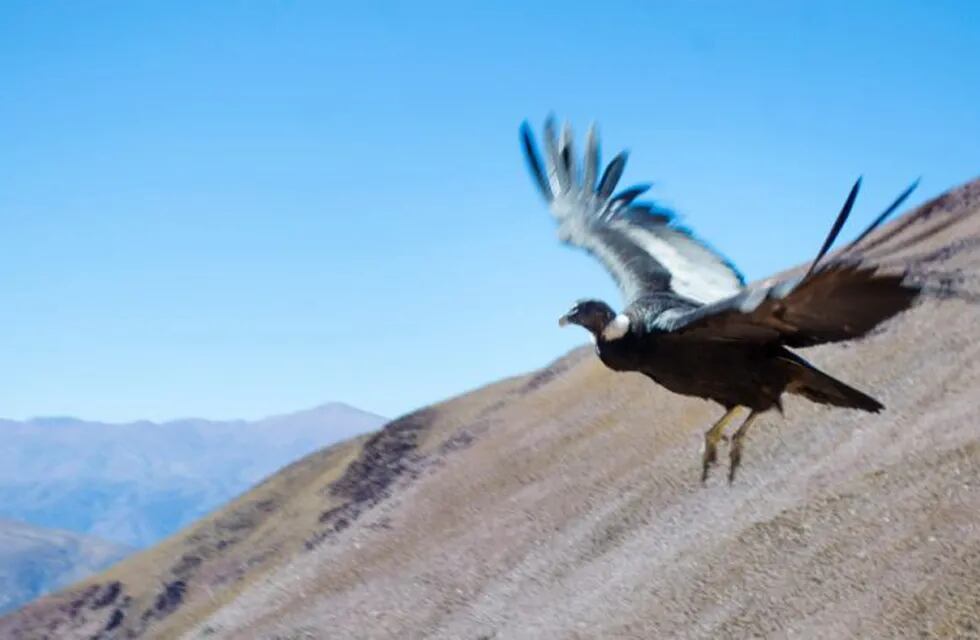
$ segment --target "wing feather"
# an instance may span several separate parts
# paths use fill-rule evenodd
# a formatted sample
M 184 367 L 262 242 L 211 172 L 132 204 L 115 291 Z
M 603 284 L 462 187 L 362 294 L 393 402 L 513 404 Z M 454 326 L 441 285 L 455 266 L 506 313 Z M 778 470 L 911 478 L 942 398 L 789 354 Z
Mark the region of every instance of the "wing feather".
M 529 125 L 525 122 L 521 128 L 522 145 L 532 174 L 559 225 L 558 234 L 562 241 L 587 250 L 600 260 L 618 283 L 628 304 L 657 292 L 671 292 L 698 303 L 709 303 L 738 293 L 744 287 L 744 279 L 731 263 L 688 231 L 676 225 L 673 214 L 652 204 L 639 202 L 638 198 L 649 189 L 649 185 L 639 185 L 615 192 L 623 175 L 628 155 L 625 151 L 618 154 L 606 166 L 596 184 L 599 166 L 599 143 L 595 125 L 587 133 L 581 175 L 573 151 L 573 137 L 569 126 L 563 126 L 560 140 L 556 135 L 554 119 L 548 118 L 543 129 L 545 160 L 542 165 Z
M 616 155 L 606 168 L 603 173 L 596 191 L 596 196 L 601 202 L 609 199 L 623 174 L 628 157 L 628 153 L 624 151 Z
M 907 189 L 860 235 L 827 263 L 819 265 L 819 261 L 827 252 L 853 205 L 857 189 L 856 184 L 812 266 L 805 273 L 768 281 L 748 288 L 736 295 L 686 312 L 657 316 L 648 323 L 648 329 L 672 333 L 680 339 L 777 343 L 792 347 L 801 347 L 856 338 L 867 333 L 892 316 L 910 307 L 920 292 L 920 287 L 907 283 L 904 272 L 886 272 L 852 257 L 853 251 L 868 234 L 882 223 L 908 197 L 915 185 Z
M 597 127 L 593 124 L 589 129 L 586 140 L 585 160 L 584 165 L 583 187 L 586 192 L 590 192 L 594 191 L 600 162 L 600 153 L 599 149 Z
M 552 192 L 557 195 L 566 192 L 570 184 L 562 163 L 558 161 L 559 153 L 553 118 L 549 118 L 545 123 L 543 132 L 545 144 L 548 172 Z
M 904 284 L 904 274 L 881 274 L 873 267 L 836 262 L 797 282 L 779 282 L 769 286 L 753 287 L 736 296 L 675 317 L 658 319 L 659 329 L 672 333 L 681 338 L 697 340 L 779 343 L 793 348 L 852 339 L 866 334 L 887 319 L 911 306 L 918 294 L 918 288 Z

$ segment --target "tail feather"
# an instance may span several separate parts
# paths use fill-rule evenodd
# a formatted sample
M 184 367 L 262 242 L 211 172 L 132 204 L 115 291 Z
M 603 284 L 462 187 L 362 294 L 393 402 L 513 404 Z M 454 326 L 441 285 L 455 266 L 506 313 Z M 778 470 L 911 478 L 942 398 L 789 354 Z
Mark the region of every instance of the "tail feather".
M 825 404 L 846 408 L 852 408 L 874 413 L 878 413 L 885 408 L 882 403 L 868 395 L 821 371 L 795 354 L 788 352 L 791 357 L 787 359 L 793 363 L 793 381 L 787 386 L 787 391 L 800 395 L 816 403 Z

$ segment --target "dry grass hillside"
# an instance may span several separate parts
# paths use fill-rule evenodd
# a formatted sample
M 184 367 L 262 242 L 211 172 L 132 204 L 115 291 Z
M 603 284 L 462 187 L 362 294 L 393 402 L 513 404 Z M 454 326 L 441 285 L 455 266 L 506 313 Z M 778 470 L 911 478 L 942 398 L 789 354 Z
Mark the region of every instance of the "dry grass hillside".
M 757 637 L 979 637 L 980 622 L 980 182 L 973 182 L 921 207 L 872 236 L 865 245 L 868 256 L 884 264 L 907 266 L 929 291 L 923 302 L 865 340 L 804 351 L 814 363 L 880 398 L 889 408 L 878 416 L 831 409 L 787 397 L 785 418 L 767 414 L 750 433 L 740 475 L 730 488 L 721 471 L 700 485 L 700 435 L 721 409 L 704 401 L 675 396 L 634 375 L 610 373 L 584 348 L 537 373 L 499 383 L 393 421 L 375 436 L 350 441 L 299 461 L 210 517 L 108 572 L 0 620 L 2 638 L 442 638 L 447 639 Z

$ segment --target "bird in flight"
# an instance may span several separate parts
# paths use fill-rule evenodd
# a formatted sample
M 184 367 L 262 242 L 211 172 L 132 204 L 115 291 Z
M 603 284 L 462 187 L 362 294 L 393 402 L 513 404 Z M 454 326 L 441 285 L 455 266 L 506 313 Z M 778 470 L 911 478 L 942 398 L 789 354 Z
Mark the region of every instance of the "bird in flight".
M 804 273 L 768 280 L 749 287 L 733 264 L 678 224 L 670 212 L 637 199 L 650 187 L 642 184 L 615 192 L 627 160 L 625 151 L 615 156 L 600 174 L 599 143 L 594 125 L 587 134 L 583 163 L 574 154 L 572 132 L 566 123 L 559 136 L 550 117 L 543 129 L 544 164 L 527 121 L 521 125 L 521 142 L 532 176 L 557 222 L 560 241 L 589 251 L 613 275 L 626 301 L 619 314 L 604 302 L 592 299 L 579 301 L 559 321 L 559 325 L 576 324 L 590 331 L 599 359 L 611 370 L 640 372 L 675 393 L 710 399 L 724 407 L 724 414 L 704 434 L 701 482 L 707 479 L 725 429 L 743 407 L 750 411 L 730 440 L 729 482 L 733 481 L 740 462 L 746 431 L 760 414 L 774 408 L 782 411 L 781 394 L 794 393 L 817 403 L 878 413 L 884 406 L 870 396 L 817 369 L 790 349 L 858 338 L 912 304 L 920 289 L 905 282 L 904 274 L 885 273 L 861 261 L 856 250 L 860 242 L 901 205 L 917 184 L 910 185 L 856 240 L 824 261 L 853 205 L 861 183 L 858 178 L 815 259 Z

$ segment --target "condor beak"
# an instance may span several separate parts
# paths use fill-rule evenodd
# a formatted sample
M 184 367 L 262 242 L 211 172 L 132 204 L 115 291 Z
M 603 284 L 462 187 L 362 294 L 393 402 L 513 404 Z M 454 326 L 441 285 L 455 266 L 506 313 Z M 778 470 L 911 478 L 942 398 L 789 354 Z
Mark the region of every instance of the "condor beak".
M 568 315 L 562 315 L 564 316 L 560 317 L 558 323 L 560 327 L 564 327 L 570 323 L 570 321 Z

